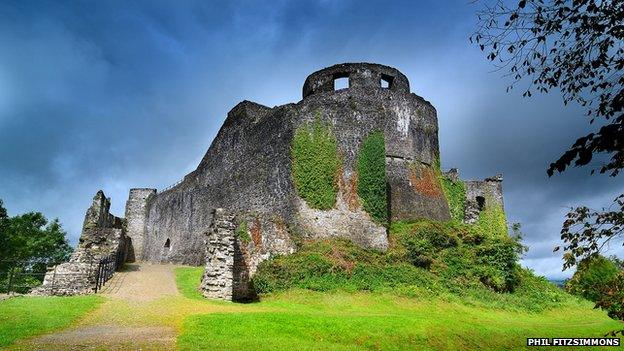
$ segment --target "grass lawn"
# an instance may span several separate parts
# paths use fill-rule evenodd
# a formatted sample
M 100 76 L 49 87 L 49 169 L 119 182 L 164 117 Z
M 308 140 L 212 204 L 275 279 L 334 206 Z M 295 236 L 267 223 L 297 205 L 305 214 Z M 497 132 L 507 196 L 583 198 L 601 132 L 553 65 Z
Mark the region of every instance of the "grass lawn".
M 537 312 L 515 308 L 502 309 L 496 304 L 489 306 L 458 298 L 436 297 L 413 298 L 386 293 L 348 292 L 343 291 L 319 292 L 297 289 L 262 297 L 262 302 L 244 305 L 235 313 L 225 312 L 190 315 L 184 320 L 177 346 L 182 350 L 218 349 L 225 350 L 251 349 L 256 350 L 294 349 L 301 350 L 415 350 L 474 350 L 491 349 L 496 350 L 525 349 L 526 337 L 598 337 L 610 330 L 622 328 L 622 324 L 607 317 L 603 311 L 593 309 L 591 303 L 571 297 L 556 307 Z M 176 273 L 180 290 L 186 298 L 197 299 L 201 296 L 196 289 L 202 272 L 202 268 L 177 268 Z
M 28 337 L 69 326 L 73 322 L 90 311 L 96 308 L 104 299 L 99 296 L 92 295 L 90 296 L 60 297 L 16 297 L 0 301 L 0 347 L 6 346 L 12 343 L 16 340 Z

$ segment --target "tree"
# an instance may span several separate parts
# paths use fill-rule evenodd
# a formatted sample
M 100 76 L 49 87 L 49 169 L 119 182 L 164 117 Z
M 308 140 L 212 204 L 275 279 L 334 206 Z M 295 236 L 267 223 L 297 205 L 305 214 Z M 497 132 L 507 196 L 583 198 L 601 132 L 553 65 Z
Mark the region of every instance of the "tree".
M 624 66 L 624 1 L 570 0 L 520 0 L 517 7 L 511 8 L 499 0 L 492 7 L 485 3 L 483 9 L 478 12 L 478 28 L 470 38 L 500 69 L 509 71 L 504 75 L 512 79 L 508 91 L 525 79 L 529 79 L 529 85 L 522 95 L 530 97 L 534 91 L 546 93 L 556 89 L 561 92 L 564 103 L 576 102 L 587 108 L 590 125 L 599 120 L 601 125 L 598 129 L 578 138 L 546 171 L 552 176 L 555 171 L 562 172 L 573 163 L 577 166 L 587 165 L 595 155 L 603 153 L 610 155 L 610 160 L 602 163 L 598 171 L 615 176 L 624 166 L 624 77 L 622 73 Z
M 492 6 L 486 4 L 478 13 L 478 28 L 470 38 L 500 70 L 506 70 L 505 76 L 512 78 L 508 91 L 522 81 L 528 80 L 528 86 L 522 95 L 529 98 L 535 90 L 544 94 L 557 89 L 562 95 L 564 104 L 575 102 L 586 108 L 590 126 L 587 134 L 578 138 L 569 149 L 548 167 L 547 173 L 550 177 L 556 172 L 563 172 L 570 166 L 585 166 L 596 156 L 605 154 L 609 156 L 598 168 L 599 172 L 617 176 L 624 164 L 624 0 L 520 0 L 515 7 L 508 7 L 503 1 L 499 0 Z M 595 211 L 583 206 L 571 209 L 563 225 L 560 238 L 564 241 L 564 269 L 597 256 L 603 247 L 615 238 L 624 236 L 624 193 L 615 199 L 610 209 Z M 605 298 L 597 302 L 597 306 L 608 310 L 610 316 L 622 319 L 624 307 L 623 278 L 621 273 L 612 282 Z M 599 127 L 591 127 L 596 121 Z
M 566 290 L 572 294 L 581 296 L 591 301 L 596 302 L 602 297 L 604 290 L 608 288 L 609 283 L 617 276 L 620 270 L 612 261 L 602 256 L 597 256 L 585 260 L 579 263 L 577 270 L 570 280 L 566 283 Z
M 26 262 L 29 266 L 38 265 L 43 267 L 57 264 L 67 260 L 72 250 L 66 239 L 66 234 L 57 218 L 50 222 L 39 212 L 31 212 L 9 218 L 1 200 L 0 201 L 0 271 L 16 265 L 16 261 L 20 261 L 22 267 Z

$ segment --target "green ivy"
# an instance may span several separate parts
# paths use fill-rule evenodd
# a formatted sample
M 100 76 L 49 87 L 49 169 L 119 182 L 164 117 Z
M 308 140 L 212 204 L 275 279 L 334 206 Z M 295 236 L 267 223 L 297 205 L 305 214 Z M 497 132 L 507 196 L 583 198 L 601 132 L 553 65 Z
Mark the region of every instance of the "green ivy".
M 358 180 L 357 191 L 359 196 L 362 200 L 364 209 L 370 214 L 374 221 L 383 225 L 387 225 L 387 212 L 388 206 L 386 184 L 385 142 L 383 133 L 380 131 L 375 131 L 368 136 L 363 142 L 358 157 Z
M 323 210 L 331 209 L 335 205 L 338 188 L 337 179 L 340 164 L 338 154 L 337 141 L 331 130 L 330 126 L 321 122 L 319 114 L 313 123 L 307 123 L 296 130 L 293 140 L 292 148 L 293 176 L 296 188 L 300 197 L 304 199 L 310 207 Z
M 461 180 L 454 181 L 442 175 L 439 179 L 440 179 L 441 185 L 448 203 L 452 219 L 458 221 L 463 221 L 464 217 L 466 197 L 466 191 L 464 182 Z
M 461 180 L 454 181 L 448 178 L 442 173 L 439 155 L 436 155 L 433 166 L 439 180 L 447 201 L 452 219 L 458 221 L 462 222 L 464 218 L 466 199 L 466 191 L 464 182 Z
M 248 230 L 247 222 L 246 221 L 242 221 L 237 227 L 235 230 L 235 236 L 243 243 L 249 243 L 251 240 Z
M 495 204 L 493 200 L 487 201 L 486 199 L 486 204 L 490 204 L 484 210 L 480 212 L 478 221 L 475 224 L 476 229 L 485 235 L 496 237 L 503 237 L 508 236 L 508 228 L 505 213 L 500 205 Z

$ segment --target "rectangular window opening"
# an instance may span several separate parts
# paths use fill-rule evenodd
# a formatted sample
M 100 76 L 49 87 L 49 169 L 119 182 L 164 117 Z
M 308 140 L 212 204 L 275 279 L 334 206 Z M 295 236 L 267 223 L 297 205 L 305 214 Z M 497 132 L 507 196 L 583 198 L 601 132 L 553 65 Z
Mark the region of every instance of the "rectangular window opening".
M 347 77 L 339 77 L 334 79 L 334 90 L 337 90 L 349 88 L 349 78 Z
M 388 89 L 390 89 L 392 86 L 393 81 L 393 77 L 388 75 L 383 74 L 381 75 L 380 84 L 381 88 Z

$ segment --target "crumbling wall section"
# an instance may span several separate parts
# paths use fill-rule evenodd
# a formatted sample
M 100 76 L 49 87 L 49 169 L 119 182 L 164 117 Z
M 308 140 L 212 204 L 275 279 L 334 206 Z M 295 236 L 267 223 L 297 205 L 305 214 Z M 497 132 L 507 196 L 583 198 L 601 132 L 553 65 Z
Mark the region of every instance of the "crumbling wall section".
M 504 207 L 502 185 L 503 178 L 500 174 L 493 177 L 486 178 L 483 180 L 475 180 L 465 181 L 466 194 L 465 217 L 464 221 L 467 223 L 472 224 L 477 222 L 482 211 L 489 207 L 495 206 L 504 211 Z
M 200 288 L 204 296 L 208 298 L 232 301 L 242 301 L 252 299 L 254 294 L 249 278 L 249 267 L 246 261 L 246 256 L 242 249 L 241 244 L 235 233 L 236 227 L 235 216 L 223 209 L 217 209 L 213 211 L 212 224 L 205 234 L 205 268 Z
M 110 214 L 110 201 L 100 189 L 94 197 L 92 204 L 86 212 L 82 233 L 77 247 L 74 251 L 69 261 L 51 268 L 45 275 L 43 284 L 30 293 L 37 295 L 77 295 L 93 293 L 96 281 L 99 261 L 105 257 L 121 255 L 124 262 L 131 242 L 125 234 L 123 219 Z

